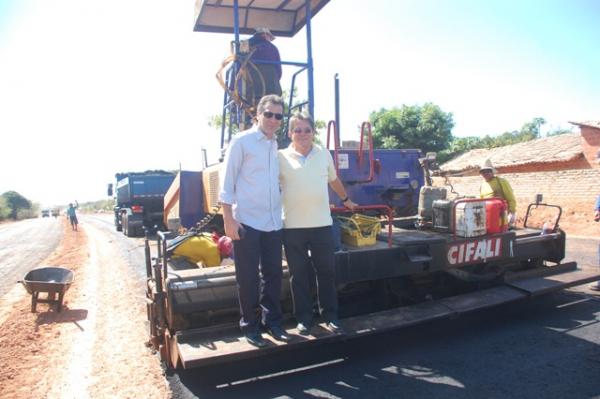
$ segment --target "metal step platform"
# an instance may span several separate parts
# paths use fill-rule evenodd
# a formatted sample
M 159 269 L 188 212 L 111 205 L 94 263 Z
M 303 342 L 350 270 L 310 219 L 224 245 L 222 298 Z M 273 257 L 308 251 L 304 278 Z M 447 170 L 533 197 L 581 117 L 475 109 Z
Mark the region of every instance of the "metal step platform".
M 512 276 L 511 281 L 500 286 L 447 298 L 348 318 L 342 320 L 344 333 L 338 334 L 330 332 L 322 323 L 314 327 L 310 336 L 299 335 L 295 328 L 287 328 L 288 333 L 294 338 L 288 343 L 278 342 L 265 333 L 263 335 L 268 342 L 267 347 L 260 349 L 248 344 L 237 328 L 232 326 L 226 332 L 222 329 L 192 330 L 178 333 L 174 338 L 172 349 L 177 351 L 181 365 L 185 368 L 190 368 L 265 356 L 281 351 L 300 349 L 309 345 L 323 344 L 343 340 L 348 340 L 369 335 L 407 327 L 438 319 L 455 317 L 461 314 L 533 297 L 594 281 L 600 279 L 600 270 L 595 272 L 578 270 L 574 264 L 566 264 L 556 268 L 560 274 L 549 274 L 543 271 L 541 276 L 535 277 L 526 272 L 521 279 L 518 275 Z

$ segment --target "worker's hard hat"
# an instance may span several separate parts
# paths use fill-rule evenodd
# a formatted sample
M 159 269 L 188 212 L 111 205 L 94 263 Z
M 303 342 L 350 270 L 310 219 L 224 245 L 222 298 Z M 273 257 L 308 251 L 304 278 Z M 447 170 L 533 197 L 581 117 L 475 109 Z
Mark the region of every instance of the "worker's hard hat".
M 489 170 L 493 172 L 491 173 L 496 173 L 496 170 L 493 165 L 490 159 L 486 159 L 480 166 L 479 170 L 480 172 L 482 171 Z
M 217 246 L 218 250 L 222 257 L 230 257 L 233 251 L 233 242 L 231 238 L 227 236 L 221 236 L 218 241 Z
M 275 39 L 275 37 L 268 28 L 264 27 L 257 27 L 255 30 L 255 35 L 261 34 L 265 34 L 267 38 L 267 39 L 271 41 Z

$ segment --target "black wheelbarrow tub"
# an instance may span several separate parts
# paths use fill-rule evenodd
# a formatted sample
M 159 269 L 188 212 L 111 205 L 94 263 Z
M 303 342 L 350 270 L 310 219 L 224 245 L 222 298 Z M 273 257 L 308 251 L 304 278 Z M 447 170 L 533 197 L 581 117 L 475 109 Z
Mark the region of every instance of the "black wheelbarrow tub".
M 74 272 L 68 269 L 59 267 L 41 267 L 28 272 L 21 282 L 24 286 L 28 293 L 32 295 L 32 312 L 35 312 L 37 302 L 56 304 L 59 312 L 62 307 L 62 302 L 64 295 L 71 285 L 74 277 Z M 42 292 L 48 293 L 48 299 L 38 299 L 38 295 Z M 58 294 L 58 299 L 53 298 Z

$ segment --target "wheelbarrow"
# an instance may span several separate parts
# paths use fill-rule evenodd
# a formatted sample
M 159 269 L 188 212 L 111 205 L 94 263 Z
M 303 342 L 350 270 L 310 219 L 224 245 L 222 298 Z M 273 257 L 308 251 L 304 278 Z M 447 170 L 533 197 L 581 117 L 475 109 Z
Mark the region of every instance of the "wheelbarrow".
M 36 307 L 38 302 L 43 303 L 47 303 L 51 305 L 55 304 L 59 313 L 62 309 L 62 304 L 64 295 L 69 288 L 73 281 L 74 276 L 74 272 L 68 269 L 59 267 L 41 267 L 28 272 L 23 279 L 19 282 L 23 284 L 28 293 L 32 295 L 31 312 L 36 312 Z M 47 299 L 42 299 L 38 298 L 40 293 L 47 293 Z

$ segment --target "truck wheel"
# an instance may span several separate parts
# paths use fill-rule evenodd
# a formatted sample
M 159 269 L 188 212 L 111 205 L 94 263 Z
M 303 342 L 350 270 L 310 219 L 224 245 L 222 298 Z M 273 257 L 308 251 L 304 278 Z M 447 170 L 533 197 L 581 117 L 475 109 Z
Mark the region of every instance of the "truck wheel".
M 122 231 L 122 226 L 116 219 L 115 221 L 115 225 L 116 231 Z
M 126 225 L 126 231 L 124 231 L 124 234 L 128 237 L 134 237 L 136 232 L 136 228 L 131 229 L 128 223 L 128 222 L 124 224 L 124 229 Z

